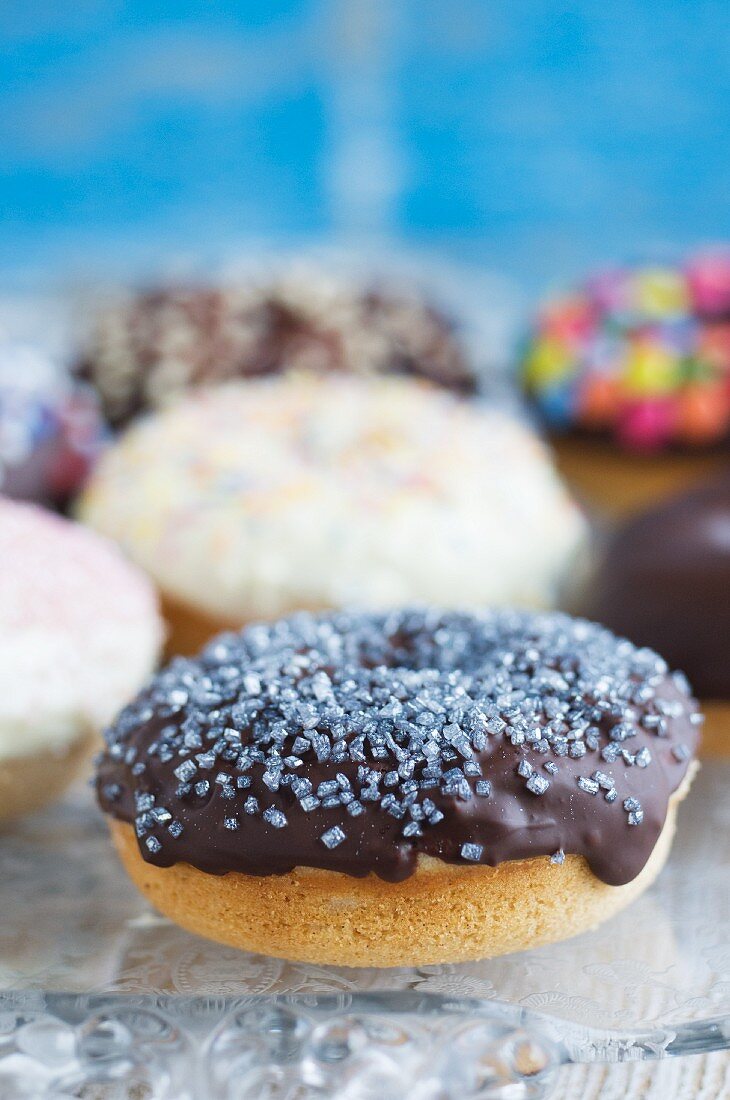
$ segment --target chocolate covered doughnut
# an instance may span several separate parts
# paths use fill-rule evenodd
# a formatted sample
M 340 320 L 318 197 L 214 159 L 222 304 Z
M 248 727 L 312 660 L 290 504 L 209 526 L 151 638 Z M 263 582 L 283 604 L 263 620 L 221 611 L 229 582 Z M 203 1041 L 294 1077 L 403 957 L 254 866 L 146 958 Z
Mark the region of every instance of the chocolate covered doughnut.
M 708 752 L 730 754 L 730 473 L 726 473 L 659 504 L 619 528 L 609 542 L 592 586 L 590 613 L 636 643 L 654 646 L 672 663 L 685 669 L 702 701 L 707 720 L 702 747 Z
M 658 505 L 627 523 L 612 537 L 597 576 L 592 611 L 606 624 L 639 644 L 655 646 L 671 662 L 685 669 L 696 691 L 703 697 L 730 700 L 730 474 L 726 474 Z
M 97 791 L 131 875 L 159 908 L 187 927 L 228 943 L 289 957 L 357 965 L 389 965 L 474 958 L 564 937 L 606 918 L 649 884 L 664 862 L 673 830 L 674 808 L 687 786 L 701 720 L 687 682 L 651 650 L 640 650 L 596 625 L 562 615 L 503 611 L 472 614 L 401 610 L 380 614 L 301 615 L 216 638 L 196 660 L 177 659 L 164 670 L 111 727 L 97 773 Z M 524 906 L 523 918 L 503 919 L 513 907 Z

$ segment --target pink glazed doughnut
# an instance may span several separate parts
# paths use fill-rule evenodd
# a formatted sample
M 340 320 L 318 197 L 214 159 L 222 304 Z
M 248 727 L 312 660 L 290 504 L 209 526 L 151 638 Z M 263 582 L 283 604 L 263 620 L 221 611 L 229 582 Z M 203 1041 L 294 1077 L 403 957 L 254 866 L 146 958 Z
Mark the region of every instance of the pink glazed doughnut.
M 141 687 L 155 667 L 164 634 L 154 593 L 148 581 L 106 540 L 76 524 L 34 506 L 0 499 L 0 823 L 48 804 L 66 787 L 86 760 L 96 735 L 115 715 L 127 698 Z

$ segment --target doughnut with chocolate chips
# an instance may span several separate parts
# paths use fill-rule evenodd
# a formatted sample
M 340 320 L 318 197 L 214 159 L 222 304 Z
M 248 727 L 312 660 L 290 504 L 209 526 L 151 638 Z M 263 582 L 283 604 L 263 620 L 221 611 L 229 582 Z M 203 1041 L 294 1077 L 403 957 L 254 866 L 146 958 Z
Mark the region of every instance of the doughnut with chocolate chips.
M 237 378 L 253 378 L 293 369 L 365 375 L 396 374 L 421 377 L 464 396 L 475 393 L 478 381 L 454 321 L 411 288 L 368 287 L 330 276 L 309 266 L 285 271 L 268 283 L 247 282 L 217 286 L 169 286 L 119 297 L 100 311 L 79 372 L 96 386 L 109 421 L 118 428 L 143 411 L 159 408 L 192 388 Z
M 120 853 L 134 881 L 161 911 L 193 931 L 232 945 L 288 958 L 346 965 L 413 965 L 480 958 L 564 938 L 609 917 L 649 885 L 667 858 L 677 806 L 690 780 L 700 719 L 687 682 L 651 650 L 639 649 L 598 626 L 559 614 L 504 611 L 469 613 L 399 610 L 388 613 L 302 614 L 217 638 L 195 659 L 177 659 L 161 672 L 109 729 L 96 787 Z

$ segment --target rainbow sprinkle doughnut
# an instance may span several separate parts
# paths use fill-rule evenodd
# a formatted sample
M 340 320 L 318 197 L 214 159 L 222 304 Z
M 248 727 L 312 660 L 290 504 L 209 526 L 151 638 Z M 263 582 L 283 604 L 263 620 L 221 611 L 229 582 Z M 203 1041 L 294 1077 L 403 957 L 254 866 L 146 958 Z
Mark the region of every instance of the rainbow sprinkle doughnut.
M 551 431 L 562 433 L 576 430 L 612 437 L 627 450 L 655 452 L 670 448 L 691 448 L 713 446 L 730 438 L 730 254 L 729 250 L 698 255 L 681 267 L 649 267 L 609 270 L 596 274 L 572 292 L 547 301 L 540 310 L 520 363 L 523 384 Z

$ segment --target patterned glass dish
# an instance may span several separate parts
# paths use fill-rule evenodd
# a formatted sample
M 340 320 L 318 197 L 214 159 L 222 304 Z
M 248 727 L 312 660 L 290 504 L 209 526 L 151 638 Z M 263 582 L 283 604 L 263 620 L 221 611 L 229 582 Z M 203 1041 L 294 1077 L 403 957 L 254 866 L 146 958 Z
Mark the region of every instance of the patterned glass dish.
M 344 1100 L 465 1100 L 471 1096 L 501 1100 L 551 1096 L 558 1066 L 572 1062 L 615 1062 L 657 1059 L 730 1048 L 730 800 L 730 762 L 704 765 L 680 813 L 679 832 L 668 867 L 648 894 L 603 927 L 565 943 L 480 963 L 379 971 L 318 967 L 240 953 L 196 938 L 154 914 L 131 886 L 111 850 L 104 823 L 85 790 L 0 837 L 0 1098 L 119 1100 L 305 1100 L 328 1096 Z

